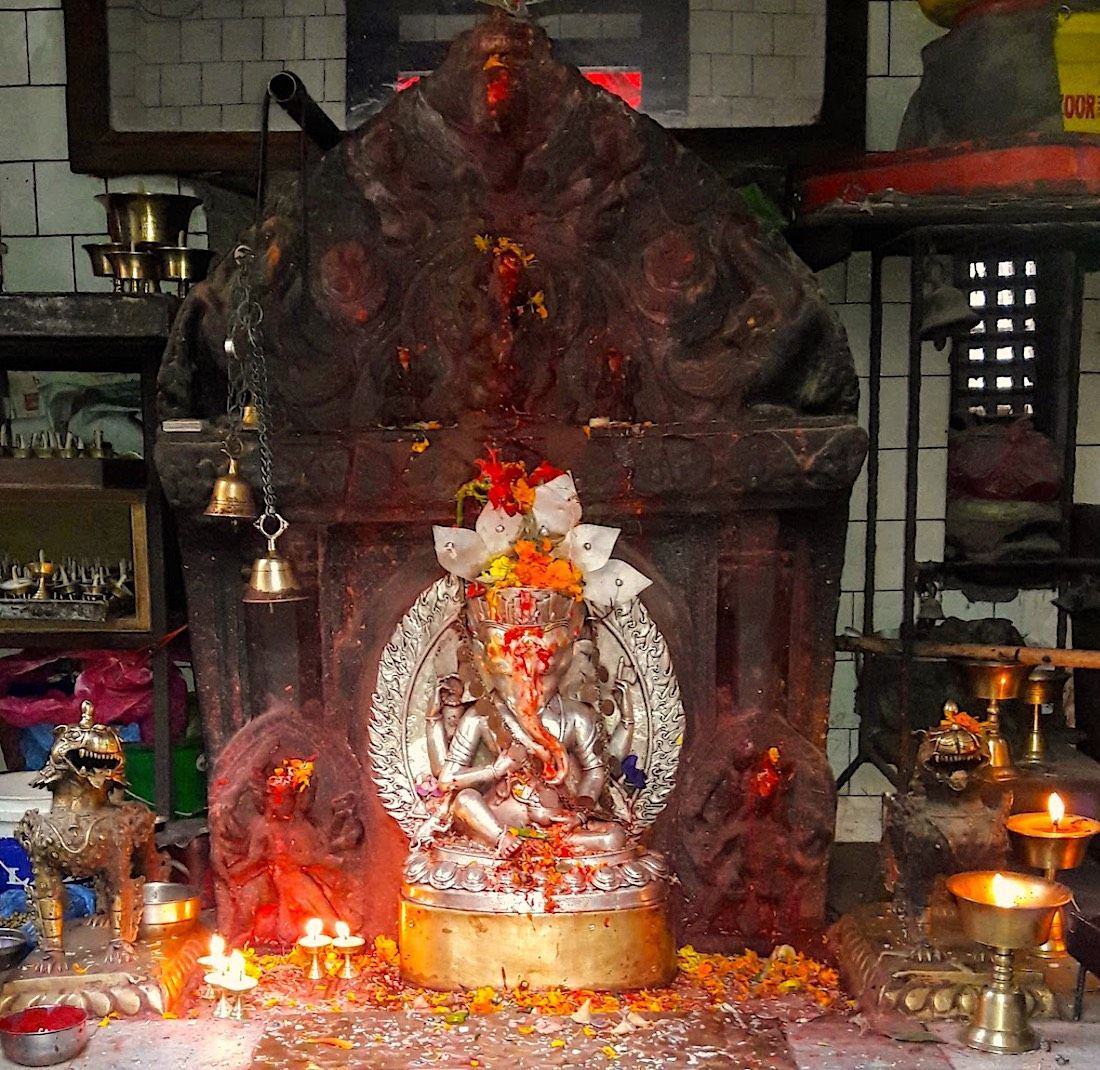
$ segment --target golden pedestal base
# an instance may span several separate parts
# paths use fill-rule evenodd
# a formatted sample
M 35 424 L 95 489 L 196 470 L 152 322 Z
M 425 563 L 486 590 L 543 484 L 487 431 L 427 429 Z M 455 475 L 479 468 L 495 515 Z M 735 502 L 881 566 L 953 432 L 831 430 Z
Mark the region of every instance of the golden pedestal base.
M 525 983 L 534 988 L 554 987 L 623 990 L 661 986 L 670 982 L 676 973 L 675 947 L 663 902 L 606 911 L 527 913 L 494 913 L 434 906 L 401 898 L 399 933 L 401 974 L 410 982 L 431 989 L 446 990 Z

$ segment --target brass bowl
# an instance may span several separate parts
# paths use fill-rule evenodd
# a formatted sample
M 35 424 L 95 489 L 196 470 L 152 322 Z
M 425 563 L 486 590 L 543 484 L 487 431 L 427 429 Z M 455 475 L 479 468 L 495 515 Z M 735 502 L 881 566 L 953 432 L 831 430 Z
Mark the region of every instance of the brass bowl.
M 961 675 L 968 695 L 989 701 L 1001 701 L 1017 698 L 1032 667 L 1017 663 L 1004 663 L 981 661 L 963 661 L 956 666 Z
M 112 266 L 114 278 L 133 290 L 142 290 L 148 292 L 156 289 L 159 278 L 159 259 L 155 254 L 145 251 L 126 250 L 106 254 Z
M 20 929 L 5 927 L 0 929 L 0 970 L 6 970 L 18 965 L 31 950 L 31 945 L 25 933 Z
M 93 275 L 97 277 L 114 277 L 114 272 L 108 254 L 127 251 L 127 247 L 119 243 L 113 242 L 109 243 L 102 243 L 84 244 L 83 247 L 87 253 L 91 262 Z
M 1084 817 L 1064 818 L 1056 831 L 1052 829 L 1049 816 L 1044 813 L 1013 814 L 1005 823 L 1017 855 L 1028 866 L 1042 870 L 1065 870 L 1077 868 L 1083 860 L 1091 839 L 1100 832 L 1100 822 Z
M 186 239 L 192 212 L 202 203 L 198 198 L 173 194 L 125 193 L 98 194 L 96 198 L 106 208 L 108 231 L 113 242 L 121 243 L 128 247 L 138 243 L 149 242 L 164 245 L 175 245 Z
M 146 882 L 143 889 L 144 907 L 138 936 L 144 939 L 153 939 L 184 934 L 195 926 L 201 911 L 201 901 L 195 890 L 189 886 L 170 882 Z
M 159 246 L 154 250 L 159 259 L 162 279 L 174 281 L 197 282 L 206 278 L 214 254 L 212 250 L 179 246 Z
M 1038 947 L 1049 938 L 1051 926 L 1057 911 L 1071 901 L 1071 892 L 1064 885 L 1033 876 L 1014 873 L 999 873 L 1006 891 L 1011 897 L 1011 905 L 997 905 L 993 899 L 994 871 L 973 871 L 953 875 L 946 882 L 947 888 L 956 899 L 964 931 L 971 940 L 991 947 L 1009 950 Z

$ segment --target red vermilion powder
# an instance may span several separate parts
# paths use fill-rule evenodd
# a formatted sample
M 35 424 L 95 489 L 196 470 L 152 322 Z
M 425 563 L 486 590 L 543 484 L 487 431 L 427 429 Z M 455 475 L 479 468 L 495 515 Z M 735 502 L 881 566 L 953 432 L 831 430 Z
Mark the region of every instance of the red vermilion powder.
M 64 1006 L 43 1008 L 32 1008 L 0 1019 L 0 1031 L 19 1034 L 27 1034 L 51 1032 L 72 1027 L 87 1019 L 84 1011 L 74 1007 Z

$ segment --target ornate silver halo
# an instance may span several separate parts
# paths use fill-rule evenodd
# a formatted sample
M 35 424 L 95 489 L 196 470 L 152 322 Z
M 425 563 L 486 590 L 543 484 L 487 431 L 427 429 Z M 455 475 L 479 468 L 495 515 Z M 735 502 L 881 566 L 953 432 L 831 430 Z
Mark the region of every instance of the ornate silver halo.
M 412 840 L 430 815 L 416 788 L 430 773 L 425 732 L 426 715 L 432 703 L 438 679 L 456 670 L 461 642 L 461 617 L 464 609 L 463 584 L 455 576 L 446 575 L 427 588 L 404 615 L 382 653 L 368 727 L 371 769 L 383 806 Z M 637 599 L 606 611 L 590 608 L 602 664 L 613 673 L 621 660 L 632 669 L 637 682 L 628 684 L 635 714 L 634 753 L 647 781 L 631 798 L 632 816 L 628 830 L 636 835 L 651 825 L 666 804 L 673 786 L 685 728 L 685 716 L 679 688 L 664 638 L 641 601 Z

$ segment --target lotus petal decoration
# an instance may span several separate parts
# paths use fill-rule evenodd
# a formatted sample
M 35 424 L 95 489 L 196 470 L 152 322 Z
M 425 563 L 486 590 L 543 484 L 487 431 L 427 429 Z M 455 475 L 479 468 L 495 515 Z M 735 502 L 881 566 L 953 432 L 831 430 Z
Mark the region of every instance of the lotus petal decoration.
M 533 512 L 537 526 L 552 535 L 563 535 L 581 521 L 582 509 L 571 473 L 565 473 L 535 488 Z
M 465 528 L 433 526 L 433 533 L 437 558 L 440 564 L 446 571 L 467 580 L 475 580 L 485 567 L 492 555 L 481 536 L 475 531 Z
M 476 532 L 483 542 L 491 557 L 510 551 L 523 528 L 524 518 L 521 514 L 511 516 L 503 510 L 491 507 L 484 507 L 478 517 L 475 527 Z
M 556 556 L 567 558 L 581 570 L 586 576 L 602 568 L 608 563 L 621 529 L 591 524 L 578 524 L 567 533 L 556 551 Z
M 607 606 L 617 606 L 630 602 L 653 582 L 627 563 L 612 558 L 601 568 L 585 575 L 584 595 L 586 600 L 594 605 Z

